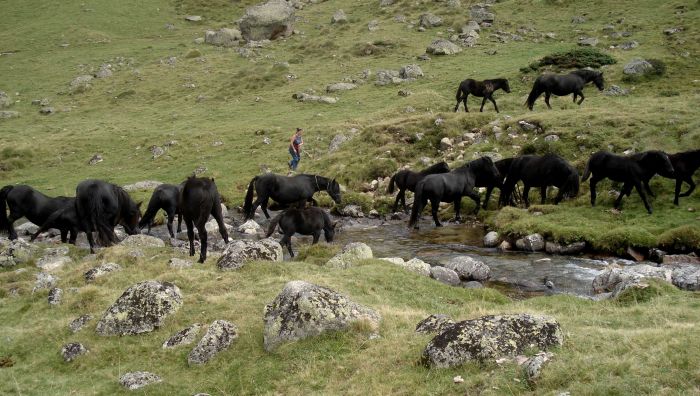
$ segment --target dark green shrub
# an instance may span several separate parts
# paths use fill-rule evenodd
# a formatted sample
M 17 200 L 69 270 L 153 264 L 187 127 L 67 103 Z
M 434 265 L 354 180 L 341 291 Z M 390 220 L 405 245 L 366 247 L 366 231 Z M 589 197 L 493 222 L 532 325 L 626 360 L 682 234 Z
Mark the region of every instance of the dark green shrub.
M 594 68 L 599 68 L 604 65 L 616 64 L 616 60 L 611 56 L 600 51 L 594 48 L 578 48 L 573 50 L 551 54 L 546 56 L 524 68 L 521 68 L 521 72 L 537 71 L 542 67 L 551 66 L 555 69 L 577 69 L 589 67 Z

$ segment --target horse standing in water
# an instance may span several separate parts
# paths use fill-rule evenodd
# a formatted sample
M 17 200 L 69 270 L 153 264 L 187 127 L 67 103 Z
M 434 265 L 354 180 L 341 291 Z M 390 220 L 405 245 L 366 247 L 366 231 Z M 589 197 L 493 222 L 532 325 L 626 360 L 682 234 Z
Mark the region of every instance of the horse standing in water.
M 461 82 L 458 88 L 456 96 L 457 102 L 453 111 L 457 112 L 461 101 L 464 104 L 465 112 L 468 112 L 467 101 L 469 94 L 483 98 L 482 103 L 480 108 L 480 112 L 483 112 L 483 108 L 487 99 L 494 104 L 496 112 L 499 113 L 497 105 L 493 97 L 493 93 L 499 89 L 503 89 L 507 93 L 511 92 L 507 79 L 500 78 L 481 81 L 471 79 L 467 79 Z
M 420 213 L 430 200 L 433 219 L 437 227 L 442 226 L 437 215 L 440 202 L 450 202 L 454 204 L 455 216 L 456 221 L 461 221 L 460 213 L 462 197 L 466 195 L 476 203 L 475 213 L 478 213 L 480 205 L 480 195 L 474 191 L 476 175 L 478 173 L 487 173 L 497 180 L 500 176 L 491 158 L 487 157 L 482 158 L 472 161 L 448 173 L 434 174 L 427 176 L 417 184 L 409 224 L 417 230 Z
M 448 164 L 444 161 L 433 165 L 419 172 L 415 172 L 410 170 L 405 169 L 398 172 L 391 177 L 389 183 L 387 190 L 387 194 L 393 194 L 395 184 L 399 189 L 392 211 L 396 213 L 398 206 L 400 200 L 401 202 L 405 213 L 407 210 L 405 199 L 405 191 L 408 190 L 415 193 L 416 184 L 426 176 L 430 174 L 446 173 L 450 171 Z
M 0 233 L 8 233 L 9 239 L 13 240 L 18 238 L 12 223 L 24 216 L 31 222 L 37 225 L 43 224 L 51 214 L 68 204 L 74 202 L 74 198 L 65 197 L 61 196 L 53 198 L 49 197 L 27 185 L 19 185 L 15 186 L 9 185 L 0 189 Z M 9 218 L 5 209 L 6 204 L 10 211 Z
M 287 246 L 290 256 L 295 257 L 291 245 L 291 238 L 296 233 L 313 236 L 312 244 L 317 244 L 322 230 L 324 233 L 325 239 L 328 243 L 332 242 L 334 237 L 336 224 L 332 222 L 330 216 L 323 209 L 316 207 L 302 208 L 304 209 L 294 208 L 288 209 L 281 213 L 271 220 L 267 232 L 266 237 L 270 237 L 275 230 L 278 224 L 283 231 L 284 235 L 280 242 L 281 246 Z
M 524 185 L 522 195 L 525 206 L 529 206 L 529 191 L 531 187 L 540 187 L 541 203 L 545 204 L 547 193 L 547 187 L 552 185 L 558 187 L 559 191 L 554 201 L 555 205 L 565 198 L 572 198 L 579 194 L 579 175 L 576 169 L 564 159 L 554 154 L 548 154 L 543 156 L 529 155 L 518 157 L 513 159 L 503 186 L 500 201 L 501 206 L 511 204 L 511 197 L 517 182 L 522 180 Z
M 162 209 L 166 212 L 167 218 L 167 228 L 171 237 L 174 238 L 173 227 L 173 223 L 176 213 L 178 217 L 177 232 L 181 232 L 182 215 L 178 209 L 178 204 L 179 196 L 181 191 L 182 185 L 161 184 L 154 189 L 146 211 L 138 224 L 140 229 L 147 225 L 149 235 L 150 233 L 152 224 L 158 210 Z
M 119 242 L 113 230 L 117 224 L 121 224 L 129 236 L 139 233 L 138 223 L 140 219 L 140 203 L 135 203 L 124 189 L 116 185 L 98 180 L 85 180 L 76 186 L 76 212 L 81 224 L 80 228 L 86 232 L 91 253 L 94 253 L 95 242 L 91 232 L 96 231 L 98 235 L 97 242 L 103 246 L 108 246 Z
M 580 106 L 584 99 L 583 90 L 584 86 L 591 81 L 601 92 L 604 88 L 603 72 L 586 69 L 579 69 L 565 75 L 551 74 L 540 75 L 535 81 L 532 89 L 526 101 L 527 107 L 532 111 L 535 102 L 539 96 L 543 93 L 545 94 L 545 102 L 549 109 L 552 108 L 549 101 L 551 95 L 561 96 L 565 96 L 573 93 L 573 100 L 575 104 L 578 95 L 581 98 L 577 104 Z
M 309 174 L 304 174 L 288 177 L 272 174 L 271 173 L 260 176 L 255 176 L 250 183 L 245 197 L 244 208 L 245 220 L 252 219 L 258 206 L 260 205 L 267 219 L 271 217 L 267 211 L 268 202 L 270 198 L 281 204 L 290 204 L 297 203 L 303 206 L 309 200 L 313 201 L 313 194 L 319 191 L 326 191 L 337 205 L 341 203 L 341 198 L 340 185 L 334 180 L 321 176 Z M 254 193 L 257 193 L 257 199 L 253 202 Z
M 207 233 L 205 225 L 211 214 L 216 221 L 221 235 L 227 245 L 229 240 L 228 235 L 223 219 L 220 197 L 214 180 L 209 178 L 199 178 L 192 176 L 185 181 L 179 196 L 178 206 L 186 224 L 188 238 L 190 247 L 189 252 L 189 256 L 194 256 L 195 252 L 194 245 L 194 226 L 197 228 L 201 245 L 200 257 L 198 262 L 202 263 L 206 260 L 207 244 Z
M 622 190 L 615 202 L 614 207 L 619 209 L 624 195 L 630 195 L 632 188 L 636 188 L 649 214 L 653 211 L 648 201 L 642 184 L 657 173 L 673 175 L 674 170 L 668 155 L 661 151 L 648 151 L 629 157 L 625 157 L 613 154 L 606 151 L 600 151 L 593 154 L 588 161 L 582 177 L 582 181 L 586 180 L 592 175 L 590 183 L 591 205 L 595 207 L 596 199 L 596 184 L 605 178 L 624 183 Z

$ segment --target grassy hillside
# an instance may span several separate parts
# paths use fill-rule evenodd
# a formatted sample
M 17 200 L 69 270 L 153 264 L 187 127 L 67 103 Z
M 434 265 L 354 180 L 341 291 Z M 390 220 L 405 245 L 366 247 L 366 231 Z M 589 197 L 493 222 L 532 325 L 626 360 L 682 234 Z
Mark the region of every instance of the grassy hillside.
M 221 48 L 193 42 L 207 30 L 234 26 L 252 0 L 46 1 L 5 0 L 0 32 L 0 90 L 8 93 L 21 117 L 0 120 L 0 179 L 3 184 L 29 184 L 51 195 L 72 195 L 78 181 L 99 177 L 122 185 L 148 179 L 177 184 L 199 167 L 215 180 L 228 206 L 240 205 L 249 180 L 264 168 L 286 173 L 288 139 L 296 126 L 305 127 L 305 154 L 298 170 L 337 177 L 346 187 L 345 200 L 387 212 L 392 197 L 360 193 L 365 182 L 390 175 L 403 165 L 420 168 L 420 158 L 446 159 L 454 166 L 488 151 L 505 155 L 558 152 L 581 170 L 590 154 L 601 149 L 614 151 L 660 149 L 671 152 L 700 148 L 700 68 L 699 2 L 692 0 L 661 2 L 653 0 L 620 1 L 510 0 L 494 3 L 495 26 L 482 30 L 476 46 L 451 56 L 417 60 L 434 38 L 447 38 L 469 21 L 469 0 L 454 10 L 444 2 L 402 0 L 381 9 L 378 0 L 337 0 L 305 5 L 295 26 L 299 34 L 254 49 L 247 59 L 234 48 Z M 495 291 L 451 288 L 374 260 L 342 273 L 317 266 L 328 253 L 324 248 L 302 252 L 300 261 L 282 264 L 254 263 L 235 273 L 218 273 L 210 261 L 193 269 L 173 272 L 165 265 L 172 251 L 154 250 L 134 261 L 117 248 L 104 250 L 97 259 L 119 262 L 126 270 L 87 286 L 81 275 L 96 263 L 82 260 L 85 251 L 71 251 L 77 263 L 58 272 L 66 295 L 60 308 L 48 308 L 45 291 L 31 294 L 36 268 L 30 261 L 27 272 L 0 271 L 0 363 L 0 394 L 123 394 L 117 377 L 130 370 L 151 370 L 163 376 L 165 383 L 145 389 L 147 394 L 428 394 L 692 394 L 700 392 L 698 346 L 698 294 L 659 289 L 660 295 L 643 302 L 591 302 L 565 296 L 513 301 Z M 578 198 L 554 205 L 484 210 L 479 218 L 491 228 L 516 235 L 539 231 L 548 238 L 565 242 L 585 240 L 596 249 L 617 252 L 629 246 L 690 250 L 700 248 L 700 194 L 682 199 L 679 208 L 672 205 L 673 180 L 655 178 L 654 215 L 647 215 L 637 194 L 625 199 L 622 213 L 611 211 L 614 183 L 600 183 L 598 207 L 590 208 L 587 183 Z M 429 370 L 417 364 L 428 337 L 412 333 L 416 323 L 431 313 L 448 313 L 458 320 L 511 311 L 554 315 L 564 328 L 565 342 L 536 384 L 528 384 L 517 366 L 470 365 L 448 370 Z M 330 287 L 378 310 L 384 317 L 379 340 L 370 341 L 360 332 L 334 334 L 289 345 L 272 354 L 262 350 L 262 310 L 289 280 L 302 279 Z M 569 97 L 553 98 L 551 111 L 539 99 L 532 113 L 522 105 L 538 73 L 520 71 L 546 55 L 574 49 L 580 36 L 597 36 L 599 49 L 617 61 L 603 68 L 606 82 L 631 90 L 629 96 L 606 96 L 589 86 L 580 108 Z M 91 326 L 72 336 L 66 323 L 85 312 L 97 317 L 130 285 L 146 278 L 177 283 L 185 297 L 184 307 L 157 332 L 139 337 L 99 338 Z M 192 322 L 210 323 L 217 318 L 237 323 L 242 335 L 235 345 L 203 368 L 186 367 L 188 348 L 167 352 L 159 348 L 167 336 Z M 460 80 L 508 77 L 512 94 L 496 93 L 500 115 L 488 103 L 480 114 L 477 99 L 470 99 L 471 113 L 453 113 L 455 91 Z M 299 103 L 291 95 L 311 89 L 323 95 L 327 84 L 360 77 L 366 69 L 373 74 L 355 90 L 331 94 L 340 98 L 336 104 Z M 621 70 L 631 58 L 659 59 L 667 66 L 665 75 L 642 81 L 626 81 Z M 374 86 L 375 72 L 418 63 L 426 75 L 414 81 L 384 87 Z M 460 136 L 477 128 L 487 140 L 445 153 L 438 151 L 440 138 Z M 111 65 L 112 77 L 93 80 L 87 92 L 71 93 L 70 82 L 77 76 L 96 73 L 104 63 Z M 83 341 L 92 352 L 67 365 L 58 354 L 63 343 Z M 444 26 L 418 31 L 416 21 L 426 11 L 442 17 Z M 327 153 L 330 139 L 339 134 L 354 136 L 334 153 Z M 516 129 L 517 137 L 494 138 L 493 124 Z M 516 127 L 519 119 L 540 125 L 542 132 L 525 134 Z M 340 8 L 349 16 L 347 25 L 330 25 L 331 15 Z M 47 98 L 55 113 L 43 116 L 32 100 Z M 607 24 L 632 36 L 617 39 L 602 30 Z M 640 47 L 627 51 L 609 47 L 634 39 Z M 367 43 L 384 48 L 379 53 L 363 55 Z M 165 154 L 153 160 L 151 146 L 165 147 Z M 185 15 L 202 15 L 202 22 L 185 22 Z M 102 154 L 104 162 L 87 165 L 94 154 Z M 671 26 L 684 29 L 670 36 L 662 32 Z M 133 197 L 147 200 L 151 191 L 139 191 Z M 543 142 L 548 134 L 559 135 L 559 142 Z M 586 16 L 583 24 L 570 23 L 576 15 Z M 366 28 L 373 19 L 380 25 L 376 32 Z M 457 374 L 466 379 L 462 385 L 451 382 Z M 399 88 L 411 91 L 411 96 L 398 96 Z M 503 43 L 492 35 L 508 37 Z M 530 201 L 540 200 L 535 190 Z

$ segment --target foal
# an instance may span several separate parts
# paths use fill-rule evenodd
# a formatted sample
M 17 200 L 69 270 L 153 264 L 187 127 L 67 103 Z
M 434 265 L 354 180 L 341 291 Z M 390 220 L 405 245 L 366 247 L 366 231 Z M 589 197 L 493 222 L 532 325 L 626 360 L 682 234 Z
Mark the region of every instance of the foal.
M 500 78 L 481 81 L 471 79 L 467 79 L 461 82 L 457 91 L 456 96 L 457 103 L 453 111 L 457 112 L 461 101 L 464 104 L 465 112 L 468 112 L 467 101 L 469 94 L 479 97 L 483 97 L 480 112 L 483 112 L 483 108 L 485 104 L 486 100 L 490 100 L 494 105 L 496 112 L 499 113 L 497 105 L 493 97 L 493 93 L 498 89 L 502 89 L 507 93 L 511 92 L 507 79 Z
M 554 154 L 548 154 L 543 156 L 529 155 L 514 158 L 509 169 L 508 174 L 504 182 L 500 202 L 502 206 L 512 203 L 511 197 L 517 182 L 523 180 L 523 190 L 522 195 L 525 206 L 529 206 L 529 191 L 531 187 L 539 187 L 541 195 L 541 204 L 545 203 L 548 186 L 556 186 L 559 190 L 554 202 L 556 206 L 564 197 L 573 198 L 579 193 L 579 175 L 576 169 L 564 159 Z
M 191 176 L 184 183 L 178 203 L 181 213 L 185 220 L 190 247 L 190 256 L 194 256 L 194 226 L 196 226 L 198 231 L 201 245 L 199 263 L 203 263 L 206 259 L 207 241 L 207 232 L 205 226 L 210 214 L 214 217 L 218 225 L 220 233 L 226 243 L 229 241 L 228 234 L 223 219 L 220 198 L 216 185 L 213 179 Z
M 148 205 L 147 209 L 139 223 L 139 229 L 147 225 L 149 235 L 151 230 L 151 226 L 158 210 L 163 209 L 167 215 L 167 226 L 171 239 L 175 237 L 173 230 L 173 223 L 176 213 L 178 217 L 177 233 L 181 231 L 182 214 L 178 211 L 178 201 L 182 185 L 179 186 L 167 184 L 161 184 L 155 188 Z
M 307 208 L 291 208 L 286 210 L 271 220 L 267 232 L 266 237 L 270 237 L 275 230 L 278 224 L 283 231 L 284 235 L 280 242 L 282 246 L 286 245 L 291 256 L 293 259 L 294 255 L 291 244 L 291 238 L 296 233 L 313 236 L 312 244 L 316 244 L 319 240 L 321 231 L 323 230 L 325 239 L 329 243 L 333 241 L 335 230 L 337 223 L 332 223 L 330 216 L 322 209 L 317 207 L 309 207 Z
M 662 177 L 675 179 L 676 182 L 674 196 L 674 204 L 679 206 L 679 197 L 688 197 L 694 190 L 696 185 L 692 178 L 694 174 L 700 167 L 700 149 L 672 154 L 667 155 L 673 167 L 673 173 L 659 172 Z M 645 188 L 650 195 L 654 196 L 649 187 L 649 180 L 652 175 L 644 181 Z M 689 183 L 690 187 L 685 193 L 680 193 L 683 182 Z

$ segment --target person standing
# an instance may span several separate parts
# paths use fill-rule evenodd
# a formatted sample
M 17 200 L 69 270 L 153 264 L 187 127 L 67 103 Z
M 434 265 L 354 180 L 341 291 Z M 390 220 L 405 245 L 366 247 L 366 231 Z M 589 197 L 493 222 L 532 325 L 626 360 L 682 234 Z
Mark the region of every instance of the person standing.
M 289 151 L 292 157 L 288 164 L 291 171 L 296 171 L 299 162 L 301 158 L 300 154 L 301 146 L 303 145 L 303 141 L 302 137 L 303 129 L 301 128 L 296 128 L 296 131 L 290 140 Z

